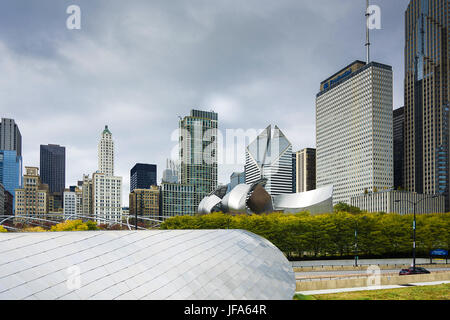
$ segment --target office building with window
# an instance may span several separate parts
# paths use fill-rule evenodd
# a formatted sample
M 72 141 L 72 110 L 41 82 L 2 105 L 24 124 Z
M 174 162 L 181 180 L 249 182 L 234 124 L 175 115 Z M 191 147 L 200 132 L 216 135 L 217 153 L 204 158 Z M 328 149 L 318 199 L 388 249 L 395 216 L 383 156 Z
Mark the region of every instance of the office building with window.
M 20 216 L 42 218 L 48 213 L 48 205 L 49 190 L 48 185 L 40 183 L 39 168 L 33 167 L 25 167 L 26 173 L 24 176 L 24 188 L 16 189 L 15 200 L 15 213 L 16 217 L 22 217 Z
M 142 164 L 138 163 L 131 169 L 130 174 L 130 192 L 136 189 L 148 189 L 152 186 L 157 186 L 157 166 L 153 164 Z
M 446 0 L 411 0 L 405 14 L 405 79 L 404 83 L 405 97 L 405 151 L 404 178 L 406 190 L 425 194 L 441 194 L 447 197 L 447 211 L 450 211 L 449 183 L 450 179 L 449 166 L 449 75 L 449 12 L 450 2 Z
M 136 215 L 144 217 L 158 219 L 160 214 L 160 192 L 159 187 L 153 185 L 147 189 L 136 189 L 131 192 L 129 196 L 129 214 L 133 216 Z
M 48 145 L 40 145 L 40 174 L 42 182 L 48 185 L 51 193 L 57 192 L 62 194 L 65 188 L 65 166 L 66 158 L 65 147 L 57 145 L 50 144 Z
M 176 216 L 190 215 L 194 215 L 197 211 L 198 206 L 196 203 L 195 194 L 196 196 L 195 190 L 193 185 L 189 185 L 176 183 L 170 183 L 162 182 L 160 189 L 161 195 L 161 216 L 164 218 L 168 218 Z
M 101 139 L 98 145 L 98 167 L 99 172 L 103 173 L 107 176 L 114 176 L 114 142 L 112 138 L 112 134 L 107 125 L 106 125 L 104 130 L 101 135 Z
M 89 175 L 83 175 L 82 186 L 81 188 L 82 192 L 82 210 L 81 208 L 82 215 L 87 216 L 92 216 L 92 178 L 89 177 Z
M 416 208 L 416 214 L 445 213 L 445 197 L 441 195 L 433 199 L 430 195 L 419 194 L 405 191 L 383 190 L 384 191 L 370 192 L 366 194 L 362 194 L 352 197 L 350 203 L 351 205 L 359 208 L 364 211 L 371 212 L 379 212 L 405 214 L 413 214 L 414 211 L 413 202 L 417 203 Z
M 246 183 L 245 182 L 245 172 L 233 172 L 230 177 L 230 183 L 229 183 L 227 188 L 228 192 L 235 188 L 237 185 Z
M 76 220 L 78 219 L 77 214 L 77 196 L 75 192 L 76 191 L 72 191 L 69 189 L 65 189 L 63 193 L 63 197 L 64 209 L 63 208 L 64 219 L 71 220 Z
M 2 183 L 5 189 L 15 198 L 15 190 L 23 187 L 22 157 L 17 155 L 16 150 L 0 150 L 0 183 Z M 14 203 L 13 207 L 16 205 Z
M 18 157 L 22 157 L 22 137 L 18 126 L 13 119 L 2 118 L 0 124 L 0 150 L 15 151 Z
M 92 200 L 91 208 L 92 216 L 96 219 L 97 223 L 102 223 L 111 224 L 122 221 L 122 177 L 118 177 L 114 176 L 114 144 L 111 131 L 109 129 L 106 125 L 101 135 L 101 139 L 98 146 L 98 159 L 99 169 L 92 177 Z M 88 178 L 84 182 L 88 185 L 91 183 Z M 83 197 L 85 197 L 86 193 L 83 193 Z
M 296 193 L 311 191 L 316 189 L 316 149 L 306 148 L 295 153 L 296 159 Z
M 217 113 L 210 111 L 191 110 L 190 115 L 185 117 L 179 121 L 179 149 L 180 171 L 180 181 L 182 185 L 190 185 L 194 187 L 194 206 L 197 207 L 203 198 L 217 188 L 217 173 L 218 169 L 217 158 L 217 141 L 218 119 Z
M 252 184 L 262 179 L 267 179 L 265 190 L 272 196 L 292 193 L 292 145 L 279 128 L 275 126 L 273 132 L 270 124 L 255 140 L 246 147 L 245 166 L 245 174 L 246 184 Z
M 393 130 L 394 166 L 394 189 L 404 189 L 405 186 L 403 176 L 404 178 L 404 114 L 404 107 L 397 109 L 393 111 Z
M 356 61 L 321 83 L 320 91 L 316 98 L 316 188 L 334 185 L 333 203 L 343 202 L 350 204 L 351 197 L 361 194 L 366 189 L 370 191 L 381 190 L 393 187 L 393 75 L 391 66 L 373 62 L 367 63 L 360 61 Z

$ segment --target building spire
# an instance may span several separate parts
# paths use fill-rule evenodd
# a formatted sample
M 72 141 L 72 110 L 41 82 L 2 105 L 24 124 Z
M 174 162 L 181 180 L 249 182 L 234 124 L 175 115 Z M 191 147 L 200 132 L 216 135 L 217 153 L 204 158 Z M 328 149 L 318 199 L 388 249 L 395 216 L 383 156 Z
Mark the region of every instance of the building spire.
M 369 9 L 369 0 L 366 0 L 366 9 L 365 13 L 366 21 L 366 45 L 365 43 L 366 49 L 366 63 L 369 64 L 370 62 L 370 39 L 369 20 L 370 16 Z

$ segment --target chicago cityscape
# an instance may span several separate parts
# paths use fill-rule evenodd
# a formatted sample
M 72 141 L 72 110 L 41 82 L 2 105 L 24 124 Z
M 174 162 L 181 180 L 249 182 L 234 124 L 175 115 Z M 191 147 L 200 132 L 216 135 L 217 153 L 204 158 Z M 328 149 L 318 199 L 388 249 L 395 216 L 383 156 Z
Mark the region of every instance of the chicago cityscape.
M 0 33 L 0 50 L 5 70 L 16 70 L 1 92 L 0 125 L 0 237 L 5 262 L 0 265 L 0 299 L 67 299 L 272 300 L 318 298 L 349 291 L 360 286 L 382 291 L 420 282 L 436 290 L 434 300 L 450 299 L 448 259 L 450 224 L 449 16 L 449 0 L 354 1 L 326 8 L 310 1 L 257 5 L 254 0 L 245 4 L 217 2 L 196 5 L 134 2 L 128 6 L 116 3 L 106 12 L 123 13 L 126 18 L 108 26 L 91 20 L 94 14 L 103 20 L 102 11 L 84 1 L 72 6 L 45 0 L 43 7 L 31 5 L 25 17 L 62 13 L 62 27 L 40 25 L 33 41 L 21 27 Z M 57 258 L 69 244 L 68 258 L 53 266 L 51 254 L 35 262 L 30 257 L 19 272 L 12 269 L 28 252 L 34 257 L 45 253 L 54 231 L 62 234 L 49 248 Z M 44 275 L 48 273 L 48 286 L 30 285 L 28 278 L 38 261 Z M 59 274 L 73 267 L 80 285 L 71 288 Z M 299 30 L 300 39 L 285 30 L 309 24 L 316 27 L 312 35 Z M 311 23 L 309 15 L 322 17 L 330 29 Z M 88 274 L 98 266 L 105 270 L 103 277 Z M 107 262 L 112 251 L 119 262 L 115 268 Z M 167 21 L 179 13 L 183 17 L 168 25 Z M 14 4 L 2 8 L 19 14 Z M 36 244 L 22 253 L 25 243 Z M 21 271 L 20 280 L 8 278 Z M 329 284 L 321 275 L 339 283 Z M 156 47 L 144 47 L 145 39 Z M 101 263 L 90 262 L 97 254 Z M 165 266 L 158 274 L 158 262 Z M 372 273 L 377 281 L 369 285 Z

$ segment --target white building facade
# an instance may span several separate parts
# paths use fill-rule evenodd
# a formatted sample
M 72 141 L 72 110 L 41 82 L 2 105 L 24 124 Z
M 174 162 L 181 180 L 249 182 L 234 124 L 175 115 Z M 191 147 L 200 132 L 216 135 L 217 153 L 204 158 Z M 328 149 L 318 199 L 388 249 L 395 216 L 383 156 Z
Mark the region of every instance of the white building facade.
M 78 213 L 77 208 L 78 208 L 77 201 L 77 196 L 76 192 L 73 192 L 67 190 L 63 192 L 63 207 L 64 219 L 73 220 L 77 220 L 77 217 L 76 217 Z
M 412 214 L 414 211 L 414 207 L 413 203 L 416 203 L 416 214 L 445 213 L 445 196 L 441 195 L 436 195 L 436 198 L 430 195 L 419 194 L 414 192 L 398 191 L 388 190 L 390 191 L 384 191 L 359 195 L 351 198 L 351 205 L 359 208 L 364 211 L 371 212 L 380 212 L 404 214 Z
M 318 188 L 330 185 L 334 186 L 333 204 L 342 202 L 350 204 L 351 197 L 364 193 L 365 190 L 372 191 L 387 189 L 393 187 L 393 80 L 392 67 L 374 62 L 368 63 L 357 61 L 321 83 L 321 89 L 316 98 L 316 182 Z
M 109 224 L 122 221 L 122 177 L 108 176 L 102 173 L 93 173 L 93 181 L 92 185 L 93 191 L 93 214 L 98 224 Z
M 112 133 L 109 131 L 108 126 L 105 126 L 105 130 L 102 132 L 101 139 L 98 146 L 98 163 L 99 171 L 103 173 L 108 176 L 114 176 L 114 143 L 112 139 Z
M 245 183 L 250 184 L 254 183 L 263 178 L 268 180 L 265 189 L 271 196 L 292 193 L 292 145 L 279 128 L 276 125 L 272 133 L 272 126 L 268 126 L 253 142 L 248 145 L 246 149 L 245 170 Z
M 97 222 L 103 224 L 110 224 L 122 221 L 122 177 L 118 177 L 114 176 L 114 143 L 112 139 L 112 135 L 107 125 L 102 133 L 99 145 L 99 152 L 98 157 L 99 169 L 92 177 L 92 213 Z

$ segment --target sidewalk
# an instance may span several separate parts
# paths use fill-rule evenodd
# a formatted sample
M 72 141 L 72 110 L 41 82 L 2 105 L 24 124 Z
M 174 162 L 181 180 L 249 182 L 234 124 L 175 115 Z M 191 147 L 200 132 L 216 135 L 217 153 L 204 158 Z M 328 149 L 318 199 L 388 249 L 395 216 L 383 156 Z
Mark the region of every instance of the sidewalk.
M 296 292 L 296 294 L 311 295 L 331 294 L 335 293 L 346 292 L 363 291 L 376 290 L 393 289 L 402 288 L 413 286 L 424 286 L 435 285 L 446 284 L 450 283 L 450 281 L 436 281 L 434 282 L 428 282 L 414 283 L 406 285 L 386 285 L 380 286 L 362 287 L 348 288 L 332 289 L 322 290 L 306 291 Z

